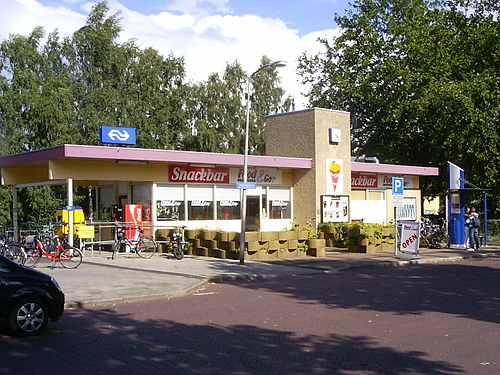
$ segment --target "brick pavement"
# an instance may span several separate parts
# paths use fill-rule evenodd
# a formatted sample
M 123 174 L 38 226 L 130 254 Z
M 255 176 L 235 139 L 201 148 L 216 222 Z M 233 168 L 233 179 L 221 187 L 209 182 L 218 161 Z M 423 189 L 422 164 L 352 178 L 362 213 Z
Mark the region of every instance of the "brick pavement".
M 286 260 L 262 261 L 245 261 L 245 265 L 239 265 L 239 261 L 192 256 L 188 256 L 181 260 L 162 254 L 156 255 L 150 259 L 142 259 L 133 254 L 121 255 L 116 259 L 111 261 L 108 253 L 87 253 L 81 266 L 74 270 L 61 268 L 61 265 L 51 270 L 49 262 L 41 260 L 36 269 L 54 276 L 61 286 L 66 296 L 66 306 L 70 308 L 75 307 L 110 304 L 134 301 L 176 297 L 192 292 L 208 282 L 219 282 L 227 280 L 260 278 L 283 277 L 292 275 L 331 272 L 360 267 L 377 267 L 457 261 L 472 257 L 500 256 L 500 246 L 490 246 L 482 249 L 477 253 L 470 253 L 462 249 L 420 249 L 420 258 L 412 260 L 402 260 L 394 257 L 394 253 L 382 252 L 373 254 L 351 253 L 341 249 L 329 248 L 324 258 L 298 258 Z

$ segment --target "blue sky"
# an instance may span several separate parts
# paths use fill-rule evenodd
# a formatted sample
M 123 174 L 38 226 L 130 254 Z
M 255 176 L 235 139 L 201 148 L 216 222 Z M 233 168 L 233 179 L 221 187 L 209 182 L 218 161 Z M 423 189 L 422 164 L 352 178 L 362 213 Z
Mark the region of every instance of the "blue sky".
M 295 100 L 298 110 L 306 105 L 303 94 L 309 90 L 300 81 L 297 71 L 298 58 L 302 54 L 314 55 L 323 51 L 322 45 L 317 42 L 318 38 L 332 38 L 341 32 L 333 21 L 334 13 L 342 14 L 349 7 L 347 0 L 143 0 L 108 0 L 112 13 L 120 11 L 122 31 L 118 43 L 133 39 L 142 48 L 153 47 L 165 56 L 169 54 L 184 58 L 187 79 L 196 82 L 205 81 L 212 72 L 222 74 L 227 64 L 238 61 L 249 75 L 259 67 L 262 56 L 266 56 L 272 60 L 287 60 L 287 66 L 279 69 L 283 87 Z M 0 0 L 0 40 L 6 39 L 12 34 L 28 35 L 36 26 L 43 26 L 47 33 L 57 29 L 61 37 L 70 36 L 84 24 L 94 2 L 83 0 Z
M 176 6 L 176 1 L 172 0 L 123 0 L 119 2 L 131 10 L 146 14 L 153 14 L 162 11 L 171 11 L 178 14 L 183 10 L 175 10 L 175 8 L 187 9 L 195 3 L 197 7 L 202 7 L 214 14 L 232 14 L 236 15 L 253 14 L 265 18 L 278 18 L 285 22 L 290 28 L 298 30 L 300 35 L 319 30 L 335 27 L 334 18 L 334 13 L 343 14 L 348 5 L 349 0 L 222 0 L 212 3 L 205 1 L 178 0 L 177 3 L 182 4 Z M 83 4 L 89 1 L 75 0 L 39 0 L 40 3 L 49 6 L 65 6 L 78 12 Z

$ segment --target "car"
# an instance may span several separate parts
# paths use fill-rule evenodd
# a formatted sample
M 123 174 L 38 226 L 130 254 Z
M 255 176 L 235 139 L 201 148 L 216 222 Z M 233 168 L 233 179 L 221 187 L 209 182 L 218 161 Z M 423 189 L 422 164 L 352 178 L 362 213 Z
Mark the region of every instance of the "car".
M 65 295 L 55 279 L 49 275 L 16 263 L 0 255 L 0 324 L 6 329 L 8 334 L 16 336 L 32 336 L 41 333 L 47 326 L 49 319 L 53 321 L 58 320 L 64 311 Z

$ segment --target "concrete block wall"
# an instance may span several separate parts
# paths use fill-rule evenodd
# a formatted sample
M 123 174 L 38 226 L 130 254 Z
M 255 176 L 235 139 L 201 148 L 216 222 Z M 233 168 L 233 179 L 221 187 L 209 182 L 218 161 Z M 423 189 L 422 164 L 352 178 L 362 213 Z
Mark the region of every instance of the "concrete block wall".
M 293 201 L 294 223 L 302 225 L 314 218 L 313 224 L 320 223 L 320 213 L 321 195 L 326 194 L 327 169 L 326 160 L 331 159 L 342 160 L 343 174 L 342 194 L 350 195 L 350 159 L 351 155 L 350 132 L 350 114 L 346 112 L 315 108 L 268 116 L 266 120 L 266 155 L 291 157 L 312 158 L 315 166 L 310 170 L 293 170 Z M 340 129 L 342 140 L 338 143 L 329 143 L 328 128 L 335 128 Z

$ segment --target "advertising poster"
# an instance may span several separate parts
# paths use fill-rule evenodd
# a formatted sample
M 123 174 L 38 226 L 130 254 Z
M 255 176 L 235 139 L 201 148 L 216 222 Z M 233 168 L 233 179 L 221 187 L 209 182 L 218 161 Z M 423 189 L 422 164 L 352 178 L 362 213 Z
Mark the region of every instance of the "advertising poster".
M 397 256 L 401 258 L 410 257 L 418 257 L 419 255 L 420 226 L 420 222 L 410 221 L 400 221 L 400 227 L 398 227 L 398 240 L 397 249 L 398 251 Z
M 322 195 L 322 222 L 349 222 L 349 196 L 345 195 Z
M 402 204 L 396 208 L 396 212 L 397 220 L 417 220 L 417 199 L 414 197 L 402 197 Z
M 132 204 L 126 204 L 124 207 L 124 219 L 127 224 L 133 224 L 126 227 L 125 234 L 125 238 L 130 239 L 138 239 L 140 233 L 139 231 L 142 224 L 142 205 Z
M 333 195 L 339 195 L 343 193 L 343 176 L 344 172 L 342 162 L 342 160 L 330 159 L 326 159 L 326 193 Z

